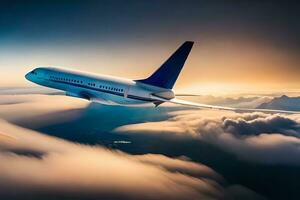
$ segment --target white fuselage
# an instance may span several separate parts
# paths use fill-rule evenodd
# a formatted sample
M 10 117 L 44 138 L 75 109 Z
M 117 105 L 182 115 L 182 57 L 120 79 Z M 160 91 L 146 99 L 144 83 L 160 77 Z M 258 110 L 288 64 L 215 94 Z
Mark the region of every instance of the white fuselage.
M 28 80 L 40 85 L 61 90 L 66 92 L 66 95 L 76 97 L 87 99 L 99 103 L 113 105 L 135 105 L 148 104 L 157 105 L 163 102 L 162 99 L 170 99 L 174 97 L 172 90 L 149 85 L 128 79 L 109 76 L 89 74 L 81 72 L 62 69 L 41 67 L 42 68 L 37 68 L 25 75 Z

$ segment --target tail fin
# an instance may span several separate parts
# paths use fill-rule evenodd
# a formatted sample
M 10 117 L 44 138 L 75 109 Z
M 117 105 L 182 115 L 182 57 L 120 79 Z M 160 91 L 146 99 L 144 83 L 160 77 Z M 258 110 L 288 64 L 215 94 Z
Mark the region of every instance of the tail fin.
M 194 42 L 190 41 L 186 41 L 176 50 L 167 61 L 149 77 L 147 79 L 139 80 L 137 81 L 147 84 L 164 88 L 168 89 L 172 89 L 185 62 L 192 48 Z

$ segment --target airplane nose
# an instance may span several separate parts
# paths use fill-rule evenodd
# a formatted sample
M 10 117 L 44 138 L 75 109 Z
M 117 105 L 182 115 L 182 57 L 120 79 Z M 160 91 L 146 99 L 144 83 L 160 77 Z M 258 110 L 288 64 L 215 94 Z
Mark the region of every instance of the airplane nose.
M 31 79 L 29 79 L 30 77 L 30 73 L 27 73 L 25 76 L 26 79 L 29 80 Z

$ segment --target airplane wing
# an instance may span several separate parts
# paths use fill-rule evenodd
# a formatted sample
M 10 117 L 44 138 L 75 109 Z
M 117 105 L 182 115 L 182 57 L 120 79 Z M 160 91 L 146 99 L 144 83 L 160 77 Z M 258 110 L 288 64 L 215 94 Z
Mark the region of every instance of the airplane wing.
M 272 113 L 276 113 L 293 114 L 300 114 L 300 112 L 292 111 L 279 110 L 267 109 L 260 109 L 242 108 L 235 108 L 219 106 L 210 105 L 197 103 L 183 100 L 175 98 L 165 101 L 165 102 L 169 102 L 171 103 L 178 104 L 186 106 L 201 108 L 212 109 L 221 110 L 225 110 L 239 112 L 259 112 Z

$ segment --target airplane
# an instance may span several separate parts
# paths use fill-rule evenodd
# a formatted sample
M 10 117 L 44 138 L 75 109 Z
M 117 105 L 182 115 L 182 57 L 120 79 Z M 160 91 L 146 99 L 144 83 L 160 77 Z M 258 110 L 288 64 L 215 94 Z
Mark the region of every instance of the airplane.
M 65 69 L 61 69 L 52 67 L 40 67 L 36 68 L 25 75 L 25 78 L 30 81 L 39 85 L 64 91 L 67 96 L 76 97 L 103 104 L 110 105 L 137 106 L 148 104 L 150 104 L 156 107 L 163 103 L 167 102 L 187 106 L 210 109 L 229 110 L 239 112 L 258 112 L 283 113 L 294 114 L 299 112 L 279 110 L 261 109 L 233 108 L 203 104 L 182 100 L 177 98 L 172 89 L 194 44 L 194 41 L 186 41 L 151 75 L 147 79 L 134 80 L 104 75 L 100 75 Z

